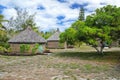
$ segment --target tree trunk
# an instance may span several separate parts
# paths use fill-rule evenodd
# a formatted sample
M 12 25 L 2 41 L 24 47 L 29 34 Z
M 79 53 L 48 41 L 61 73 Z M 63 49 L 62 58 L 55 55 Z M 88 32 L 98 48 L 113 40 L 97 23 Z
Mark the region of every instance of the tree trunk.
M 64 46 L 66 50 L 67 48 L 67 42 L 65 40 L 65 45 Z
M 104 46 L 100 47 L 100 54 L 103 54 L 103 51 L 104 47 L 102 47 Z
M 103 54 L 103 51 L 104 47 L 100 47 L 100 50 L 98 47 L 94 47 L 96 50 L 98 54 Z
M 96 50 L 99 55 L 99 49 L 96 47 L 94 47 Z

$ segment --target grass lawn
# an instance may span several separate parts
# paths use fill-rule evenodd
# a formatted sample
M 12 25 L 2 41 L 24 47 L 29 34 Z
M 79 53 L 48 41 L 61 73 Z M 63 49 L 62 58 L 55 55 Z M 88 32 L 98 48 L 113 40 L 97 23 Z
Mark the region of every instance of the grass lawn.
M 92 50 L 91 51 L 87 51 L 88 48 L 87 47 L 86 51 L 78 51 L 78 49 L 70 50 L 53 50 L 53 53 L 49 55 L 44 55 L 26 56 L 8 56 L 0 55 L 0 80 L 120 80 L 120 67 L 119 63 L 120 51 L 109 51 L 104 53 L 106 54 L 102 55 L 99 55 Z
M 104 52 L 104 54 L 103 55 L 99 54 L 98 54 L 95 52 L 62 52 L 56 53 L 53 55 L 61 57 L 74 58 L 84 60 L 96 61 L 105 62 L 113 63 L 114 62 L 118 62 L 120 59 L 120 52 L 118 51 L 115 51 L 111 52 Z

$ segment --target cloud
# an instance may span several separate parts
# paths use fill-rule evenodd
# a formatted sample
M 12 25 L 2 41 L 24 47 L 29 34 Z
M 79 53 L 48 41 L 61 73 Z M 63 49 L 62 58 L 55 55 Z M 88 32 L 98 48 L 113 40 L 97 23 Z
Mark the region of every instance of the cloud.
M 14 8 L 19 8 L 28 9 L 29 13 L 31 14 L 36 13 L 35 20 L 36 23 L 40 30 L 46 31 L 50 29 L 55 29 L 60 28 L 60 30 L 63 30 L 69 27 L 70 27 L 70 26 L 74 21 L 78 19 L 79 12 L 79 8 L 83 6 L 85 9 L 85 16 L 90 15 L 90 14 L 95 12 L 93 11 L 97 8 L 99 8 L 109 4 L 113 5 L 120 6 L 120 1 L 118 0 L 103 0 L 105 1 L 101 0 L 0 0 L 0 5 L 1 7 L 2 5 L 2 9 L 0 6 L 0 14 L 1 12 L 5 17 L 6 19 L 10 19 L 11 17 L 15 17 L 17 16 L 16 11 Z
M 2 13 L 5 17 L 5 18 L 9 20 L 12 16 L 14 19 L 17 15 L 17 13 L 15 9 L 13 8 L 6 8 L 8 9 L 4 9 Z

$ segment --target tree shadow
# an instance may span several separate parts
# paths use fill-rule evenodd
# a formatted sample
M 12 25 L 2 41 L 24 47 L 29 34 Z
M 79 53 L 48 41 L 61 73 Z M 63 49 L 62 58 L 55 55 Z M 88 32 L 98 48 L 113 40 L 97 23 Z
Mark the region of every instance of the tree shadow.
M 62 57 L 67 57 L 81 59 L 88 60 L 92 60 L 105 61 L 113 61 L 117 62 L 120 61 L 120 52 L 117 51 L 113 52 L 104 52 L 103 56 L 102 54 L 99 54 L 95 52 L 64 52 L 56 53 L 52 54 L 55 56 Z

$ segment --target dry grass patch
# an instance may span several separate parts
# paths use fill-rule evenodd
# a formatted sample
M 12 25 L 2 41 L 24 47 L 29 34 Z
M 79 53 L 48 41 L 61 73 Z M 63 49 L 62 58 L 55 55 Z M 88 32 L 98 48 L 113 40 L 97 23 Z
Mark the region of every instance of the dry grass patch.
M 5 74 L 4 75 L 0 75 L 0 79 L 3 80 L 15 80 L 13 79 L 20 80 L 49 80 L 56 79 L 61 80 L 59 79 L 66 80 L 77 80 L 84 79 L 107 80 L 111 80 L 110 77 L 116 78 L 119 80 L 120 78 L 120 72 L 116 71 L 115 66 L 115 64 L 119 55 L 117 52 L 106 52 L 104 56 L 99 55 L 94 52 L 66 52 L 62 53 L 54 53 L 50 55 L 44 55 L 26 56 L 6 56 L 0 55 L 1 60 L 0 61 L 0 73 L 5 72 Z

